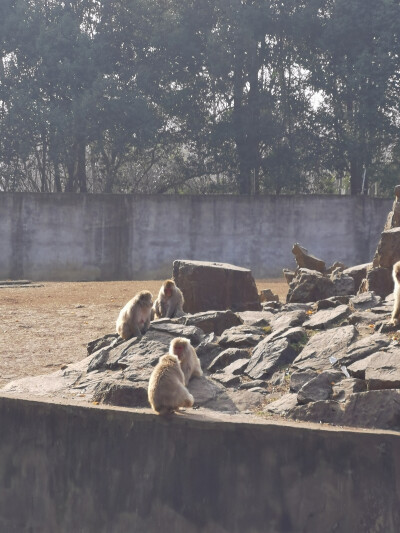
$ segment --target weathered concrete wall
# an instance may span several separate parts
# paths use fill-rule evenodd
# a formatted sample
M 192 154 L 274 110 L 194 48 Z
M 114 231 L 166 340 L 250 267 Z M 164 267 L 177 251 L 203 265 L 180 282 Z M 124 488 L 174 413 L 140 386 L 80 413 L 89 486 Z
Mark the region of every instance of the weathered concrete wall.
M 219 196 L 152 196 L 0 193 L 0 279 L 75 280 L 160 279 L 171 275 L 173 259 L 187 259 L 226 262 L 251 269 L 256 278 L 281 275 L 283 268 L 296 266 L 290 249 L 297 242 L 330 265 L 337 259 L 350 266 L 371 261 L 393 200 L 364 197 L 316 196 L 249 197 Z
M 6 533 L 157 533 L 329 533 L 397 533 L 400 529 L 400 435 L 387 432 L 353 432 L 344 430 L 246 423 L 239 424 L 201 419 L 201 414 L 175 416 L 171 421 L 148 414 L 128 411 L 50 404 L 0 397 L 0 531 Z

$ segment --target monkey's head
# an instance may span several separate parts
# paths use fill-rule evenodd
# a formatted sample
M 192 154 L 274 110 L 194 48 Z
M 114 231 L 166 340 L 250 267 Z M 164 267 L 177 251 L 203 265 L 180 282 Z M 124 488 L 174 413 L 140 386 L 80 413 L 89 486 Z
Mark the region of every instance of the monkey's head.
M 152 307 L 153 303 L 153 298 L 152 294 L 148 291 L 141 291 L 138 295 L 138 303 L 143 307 Z
M 393 278 L 399 282 L 400 284 L 400 260 L 393 265 Z
M 173 280 L 169 279 L 163 282 L 163 291 L 165 296 L 170 297 L 172 296 L 173 291 L 175 287 L 175 283 Z
M 171 353 L 177 356 L 180 361 L 182 361 L 184 353 L 186 348 L 190 343 L 191 342 L 187 339 L 178 337 L 178 338 L 173 339 L 170 344 L 170 353 Z

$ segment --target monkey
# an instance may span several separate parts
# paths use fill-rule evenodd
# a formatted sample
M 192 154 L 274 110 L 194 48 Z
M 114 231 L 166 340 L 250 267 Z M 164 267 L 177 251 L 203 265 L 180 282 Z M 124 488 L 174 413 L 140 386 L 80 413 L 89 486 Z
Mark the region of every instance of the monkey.
M 395 325 L 399 324 L 400 320 L 400 260 L 393 265 L 392 275 L 394 283 L 394 289 L 393 293 L 394 297 L 394 305 L 392 314 L 391 319 L 391 324 Z
M 164 281 L 161 287 L 157 298 L 154 303 L 153 310 L 156 318 L 171 318 L 183 316 L 185 314 L 183 310 L 184 299 L 181 290 L 178 288 L 173 280 L 169 279 Z
M 194 403 L 194 399 L 187 389 L 184 384 L 184 375 L 178 357 L 169 353 L 161 356 L 150 377 L 148 389 L 148 399 L 150 404 L 154 411 L 160 414 L 170 414 L 182 407 L 192 407 Z
M 150 324 L 152 306 L 153 304 L 152 295 L 149 291 L 141 291 L 132 298 L 123 308 L 120 312 L 116 324 L 116 332 L 125 340 L 135 336 L 140 338 L 148 329 Z
M 189 339 L 178 337 L 171 341 L 169 349 L 169 353 L 177 356 L 179 360 L 185 379 L 185 385 L 187 386 L 192 376 L 202 376 L 203 374 L 200 361 Z

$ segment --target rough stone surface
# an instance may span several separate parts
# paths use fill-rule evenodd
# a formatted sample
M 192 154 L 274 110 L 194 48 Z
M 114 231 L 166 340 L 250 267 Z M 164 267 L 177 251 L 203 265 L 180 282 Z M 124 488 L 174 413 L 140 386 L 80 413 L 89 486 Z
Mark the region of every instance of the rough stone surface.
M 353 295 L 356 293 L 355 288 L 355 283 L 353 277 L 344 273 L 340 268 L 336 268 L 332 273 L 330 278 L 334 285 L 333 289 L 333 293 L 335 296 L 348 295 Z
M 250 270 L 229 264 L 186 260 L 176 260 L 173 264 L 173 279 L 182 291 L 185 299 L 184 310 L 189 313 L 195 313 L 212 310 L 225 310 L 230 309 L 234 311 L 261 310 L 256 284 Z
M 334 370 L 328 370 L 320 373 L 302 386 L 297 395 L 298 404 L 304 404 L 329 399 L 332 394 L 332 388 L 333 384 L 341 380 L 343 376 L 341 372 Z
M 359 392 L 365 392 L 367 389 L 367 384 L 365 380 L 354 378 L 347 378 L 332 386 L 332 394 L 331 399 L 340 402 L 344 402 L 349 399 L 352 394 Z
M 400 347 L 394 347 L 386 353 L 382 352 L 375 353 L 371 358 L 368 365 L 365 370 L 365 380 L 367 381 L 369 390 L 390 389 L 396 389 L 400 388 Z
M 367 275 L 367 271 L 372 267 L 372 263 L 364 263 L 366 264 L 357 265 L 346 269 L 342 272 L 345 274 L 352 277 L 354 280 L 354 289 L 355 293 L 357 293 L 363 280 Z
M 340 360 L 340 363 L 346 365 L 351 365 L 357 361 L 364 359 L 370 355 L 387 347 L 392 340 L 386 335 L 378 333 L 374 333 L 374 334 L 364 337 L 353 343 L 347 348 L 346 352 Z
M 341 424 L 362 427 L 385 429 L 396 431 L 400 431 L 400 391 L 396 390 L 379 390 L 360 393 L 356 393 L 350 396 L 349 400 L 345 405 L 343 416 L 341 418 Z
M 357 335 L 357 330 L 353 325 L 335 328 L 322 332 L 317 333 L 316 335 L 312 336 L 306 346 L 293 362 L 293 367 L 297 369 L 302 369 L 325 370 L 330 368 L 331 364 L 328 358 L 332 356 L 339 360 L 346 354 L 348 346 L 354 341 Z
M 373 308 L 379 306 L 382 302 L 382 298 L 373 291 L 366 291 L 350 298 L 349 305 L 353 311 L 361 311 Z
M 400 228 L 396 227 L 382 232 L 381 237 L 373 262 L 373 267 L 383 267 L 388 269 L 392 268 L 393 264 L 400 260 Z
M 279 296 L 274 294 L 273 293 L 271 289 L 264 289 L 260 291 L 259 299 L 260 298 L 260 303 L 267 302 L 279 302 Z
M 302 303 L 315 302 L 322 299 L 334 296 L 334 284 L 332 280 L 315 270 L 300 268 L 297 272 L 292 282 L 290 283 L 287 298 L 287 303 Z
M 238 359 L 249 358 L 249 354 L 247 350 L 238 348 L 228 348 L 220 353 L 210 364 L 207 369 L 211 372 L 214 372 L 223 368 L 229 365 Z
M 249 347 L 254 346 L 260 342 L 265 336 L 265 332 L 260 328 L 253 326 L 242 325 L 236 327 L 230 328 L 224 332 L 221 336 L 219 340 L 219 345 L 225 348 L 230 347 Z
M 290 392 L 298 392 L 305 384 L 318 375 L 316 371 L 309 369 L 305 369 L 303 370 L 299 370 L 292 373 L 290 377 Z
M 260 342 L 253 352 L 245 372 L 248 375 L 254 379 L 266 379 L 271 377 L 282 366 L 291 364 L 296 357 L 297 353 L 288 340 L 283 338 L 270 342 L 268 338 Z
M 378 267 L 374 267 L 367 272 L 367 277 L 363 281 L 358 292 L 361 293 L 370 291 L 374 291 L 378 295 L 383 298 L 390 294 L 393 290 L 393 284 L 391 266 L 390 268 Z
M 235 313 L 229 310 L 225 311 L 211 311 L 199 313 L 185 317 L 185 325 L 190 326 L 195 326 L 201 329 L 206 334 L 214 332 L 216 335 L 220 335 L 227 329 L 242 324 L 243 320 Z
M 350 313 L 350 308 L 346 305 L 341 305 L 333 309 L 328 309 L 319 311 L 310 317 L 310 318 L 302 324 L 304 328 L 313 329 L 327 329 L 337 323 L 344 320 Z
M 267 405 L 265 409 L 266 411 L 274 414 L 278 414 L 284 416 L 290 411 L 297 405 L 297 394 L 288 393 L 277 400 Z
M 326 268 L 325 262 L 322 260 L 317 258 L 308 252 L 309 251 L 297 243 L 292 247 L 292 252 L 295 256 L 296 262 L 299 268 L 306 268 L 312 270 L 316 270 L 320 272 L 324 272 Z

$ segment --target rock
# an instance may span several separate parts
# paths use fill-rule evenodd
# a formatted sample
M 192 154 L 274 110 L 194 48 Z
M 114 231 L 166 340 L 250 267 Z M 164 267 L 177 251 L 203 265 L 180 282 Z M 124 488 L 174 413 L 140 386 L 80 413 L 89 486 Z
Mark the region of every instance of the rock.
M 369 359 L 369 363 L 365 371 L 365 380 L 367 381 L 369 390 L 392 389 L 400 388 L 400 347 L 393 347 L 389 352 L 380 352 L 376 353 Z
M 318 333 L 310 338 L 306 346 L 293 362 L 293 368 L 300 369 L 327 370 L 331 367 L 329 357 L 334 356 L 338 361 L 346 354 L 348 346 L 353 343 L 357 335 L 357 331 L 354 326 L 350 325 L 331 329 Z
M 271 289 L 264 289 L 260 291 L 260 293 L 259 298 L 261 303 L 266 302 L 279 302 L 279 296 L 273 294 Z
M 354 278 L 346 274 L 340 269 L 335 269 L 332 273 L 330 277 L 331 281 L 332 281 L 334 286 L 333 291 L 333 295 L 337 296 L 346 295 L 353 295 L 356 293 L 355 288 Z
M 215 400 L 222 394 L 224 393 L 224 388 L 220 385 L 209 379 L 204 376 L 200 377 L 196 377 L 190 380 L 187 388 L 193 396 L 195 400 L 195 406 L 204 406 L 210 402 Z M 233 412 L 235 409 L 233 405 Z
M 315 270 L 300 268 L 292 282 L 290 283 L 287 298 L 287 303 L 304 303 L 313 302 L 334 296 L 334 284 L 332 280 Z
M 302 345 L 301 348 L 302 349 L 308 341 L 308 337 L 306 331 L 303 327 L 297 327 L 288 329 L 284 326 L 283 328 L 276 330 L 271 334 L 268 337 L 269 342 L 281 338 L 285 338 L 292 344 L 297 344 Z
M 171 335 L 171 341 L 173 337 L 184 337 L 190 339 L 191 343 L 195 346 L 199 344 L 205 335 L 202 329 L 194 326 L 188 326 L 177 323 L 161 321 L 155 321 L 150 324 L 149 332 L 154 331 L 163 332 Z M 146 332 L 146 336 L 150 335 Z
M 400 190 L 400 186 L 398 185 L 394 188 L 395 196 L 395 200 L 393 204 L 392 211 L 388 215 L 384 228 L 384 231 L 400 226 L 400 195 L 399 197 Z
M 362 338 L 348 347 L 344 356 L 340 360 L 340 364 L 343 364 L 347 366 L 351 365 L 357 361 L 364 359 L 370 355 L 381 350 L 389 345 L 391 341 L 389 337 L 380 333 L 376 333 Z
M 349 303 L 350 297 L 348 296 L 335 296 L 321 300 L 319 300 L 316 304 L 316 310 L 318 311 L 332 308 L 337 307 L 344 304 L 346 305 Z
M 351 376 L 352 376 L 359 379 L 365 379 L 365 374 L 366 370 L 368 367 L 375 354 L 372 354 L 368 356 L 348 366 L 347 365 L 347 369 Z
M 195 313 L 212 310 L 223 310 L 230 309 L 234 311 L 261 310 L 256 284 L 250 270 L 229 264 L 209 262 L 182 260 L 176 260 L 173 264 L 173 278 L 183 293 L 185 299 L 184 310 L 190 313 Z
M 292 252 L 295 256 L 296 262 L 299 268 L 306 268 L 311 270 L 315 270 L 320 272 L 324 272 L 326 268 L 325 263 L 323 260 L 317 258 L 309 253 L 307 249 L 304 248 L 297 243 L 292 247 Z
M 246 367 L 248 366 L 249 360 L 248 358 L 242 358 L 244 359 L 239 359 L 233 362 L 226 367 L 225 367 L 224 371 L 228 374 L 230 373 L 234 375 L 239 375 L 243 374 Z
M 382 298 L 376 294 L 372 290 L 367 292 L 361 293 L 357 295 L 350 298 L 349 304 L 353 312 L 354 311 L 361 311 L 365 310 L 370 309 L 379 305 L 382 303 Z
M 346 378 L 341 381 L 333 386 L 332 393 L 332 399 L 336 401 L 342 402 L 347 401 L 352 394 L 359 392 L 365 392 L 367 389 L 367 385 L 365 381 L 361 379 L 353 378 Z
M 353 394 L 346 403 L 344 412 L 341 421 L 343 425 L 355 426 L 389 430 L 396 431 L 400 431 L 400 391 L 396 390 L 375 390 L 366 392 Z
M 338 425 L 342 424 L 343 415 L 342 404 L 332 400 L 326 400 L 322 401 L 318 401 L 309 403 L 303 405 L 299 405 L 288 411 L 287 416 L 292 419 L 313 422 L 321 422 L 334 424 Z
M 245 381 L 240 384 L 239 388 L 245 390 L 256 388 L 265 388 L 269 385 L 266 381 L 262 380 L 253 380 L 249 381 Z
M 341 271 L 343 271 L 347 269 L 347 266 L 342 263 L 343 262 L 336 261 L 327 269 L 326 270 L 324 273 L 329 275 L 330 274 L 336 270 Z
M 217 335 L 221 335 L 225 330 L 235 326 L 243 324 L 243 320 L 238 315 L 229 310 L 225 311 L 210 311 L 198 313 L 186 317 L 184 324 L 187 326 L 194 326 L 201 329 L 206 334 L 214 332 Z
M 394 263 L 400 260 L 400 228 L 396 227 L 382 232 L 381 237 L 373 262 L 373 267 L 383 267 L 391 270 Z
M 201 365 L 203 369 L 208 367 L 211 362 L 219 355 L 222 350 L 218 343 L 219 338 L 212 332 L 211 334 L 207 335 L 196 348 L 196 352 L 201 362 Z
M 352 313 L 349 317 L 349 323 L 354 325 L 359 324 L 363 324 L 366 326 L 374 326 L 377 322 L 381 323 L 381 316 L 378 315 L 369 311 L 364 311 L 362 312 L 356 312 Z
M 278 414 L 284 416 L 290 411 L 297 405 L 297 395 L 289 393 L 271 403 L 266 406 L 265 411 L 275 414 Z
M 332 385 L 341 380 L 343 376 L 341 372 L 334 370 L 327 370 L 322 372 L 303 385 L 297 395 L 298 404 L 304 404 L 317 401 L 325 400 L 329 399 L 332 393 Z
M 224 371 L 220 373 L 213 375 L 213 379 L 217 380 L 218 381 L 222 384 L 227 387 L 232 387 L 236 386 L 240 384 L 240 379 L 239 375 L 235 375 Z
M 367 271 L 372 267 L 372 263 L 367 263 L 365 264 L 357 265 L 346 269 L 342 272 L 346 275 L 351 276 L 354 280 L 354 288 L 355 294 L 357 293 L 363 280 L 367 275 Z
M 278 331 L 276 330 L 282 331 L 286 329 L 290 329 L 296 327 L 301 326 L 307 318 L 306 312 L 302 310 L 296 310 L 294 311 L 288 311 L 280 313 L 276 315 L 271 319 L 270 324 L 273 332 Z
M 262 303 L 262 307 L 263 311 L 269 311 L 273 312 L 278 310 L 282 307 L 282 303 L 275 301 L 270 301 Z
M 283 312 L 302 311 L 306 312 L 313 309 L 314 304 L 311 302 L 307 303 L 287 303 L 281 306 L 280 311 L 282 312 L 278 315 L 281 316 Z
M 316 371 L 308 369 L 299 370 L 292 373 L 290 377 L 290 392 L 298 392 L 305 384 L 318 375 Z
M 219 339 L 218 344 L 223 347 L 249 347 L 257 345 L 265 336 L 265 332 L 260 328 L 253 326 L 241 325 L 229 329 L 224 332 Z
M 102 348 L 107 347 L 115 341 L 120 341 L 121 343 L 124 342 L 122 338 L 121 339 L 117 333 L 113 334 L 108 334 L 104 336 L 91 341 L 87 344 L 87 354 L 90 355 L 99 350 Z
M 119 406 L 130 407 L 149 407 L 147 391 L 147 382 L 137 383 L 136 384 L 129 381 L 123 381 L 110 378 L 102 381 L 97 388 L 93 397 L 93 401 Z
M 229 365 L 238 359 L 249 358 L 249 354 L 247 350 L 238 348 L 228 348 L 220 353 L 216 358 L 215 357 L 209 366 L 208 365 L 208 370 L 212 373 Z
M 267 338 L 260 342 L 254 350 L 247 367 L 245 373 L 253 379 L 268 379 L 278 370 L 283 366 L 291 364 L 296 357 L 297 353 L 288 340 L 284 338 L 278 339 L 271 342 Z
M 287 269 L 283 269 L 283 274 L 285 279 L 288 284 L 289 285 L 292 281 L 295 276 L 295 272 L 291 270 Z
M 360 287 L 359 292 L 360 294 L 364 292 L 373 291 L 378 295 L 383 298 L 392 292 L 394 287 L 392 277 L 391 268 L 375 267 L 367 271 L 367 277 L 363 281 Z
M 328 309 L 319 311 L 313 315 L 306 321 L 302 324 L 304 328 L 313 329 L 327 329 L 348 317 L 350 313 L 350 308 L 346 305 L 341 305 L 333 309 Z
M 243 322 L 244 324 L 252 326 L 265 327 L 269 326 L 271 320 L 274 316 L 273 312 L 265 311 L 245 311 L 237 313 L 237 314 Z

